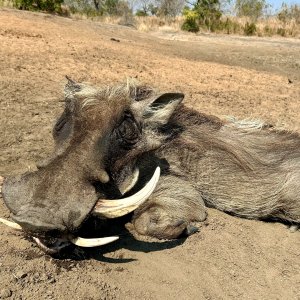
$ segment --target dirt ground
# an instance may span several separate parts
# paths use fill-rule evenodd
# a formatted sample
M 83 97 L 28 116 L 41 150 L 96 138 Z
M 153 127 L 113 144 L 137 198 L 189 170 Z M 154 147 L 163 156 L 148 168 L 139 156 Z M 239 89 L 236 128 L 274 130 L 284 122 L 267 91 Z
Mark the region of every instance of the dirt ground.
M 240 118 L 259 118 L 282 127 L 300 131 L 300 40 L 273 38 L 251 38 L 228 36 L 181 34 L 167 32 L 141 33 L 131 28 L 69 19 L 49 15 L 1 9 L 0 14 L 0 175 L 6 176 L 34 169 L 35 162 L 47 156 L 52 148 L 51 130 L 53 122 L 62 109 L 62 93 L 66 74 L 78 81 L 87 81 L 100 85 L 124 80 L 129 76 L 167 91 L 183 91 L 186 95 L 185 104 L 220 117 L 233 115 Z M 81 251 L 77 249 L 74 254 L 59 260 L 43 254 L 30 240 L 0 224 L 0 298 L 21 299 L 236 299 L 300 299 L 300 232 L 292 233 L 282 224 L 241 219 L 210 209 L 208 220 L 200 227 L 200 232 L 188 238 L 175 241 L 145 242 L 136 240 L 124 230 L 119 241 L 97 249 Z M 0 216 L 6 217 L 10 216 L 0 199 Z

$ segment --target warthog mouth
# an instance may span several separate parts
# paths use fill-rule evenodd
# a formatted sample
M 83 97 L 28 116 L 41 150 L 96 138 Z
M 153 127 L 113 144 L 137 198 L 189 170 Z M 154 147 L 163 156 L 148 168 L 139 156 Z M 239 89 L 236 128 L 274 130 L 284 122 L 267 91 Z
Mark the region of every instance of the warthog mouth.
M 64 248 L 69 246 L 69 245 L 73 244 L 80 247 L 95 247 L 104 245 L 112 242 L 118 239 L 120 237 L 115 236 L 100 238 L 90 238 L 88 239 L 79 237 L 75 237 L 71 235 L 63 235 L 60 237 L 56 237 L 49 235 L 45 235 L 33 233 L 33 235 L 29 232 L 24 232 L 28 235 L 30 235 L 33 240 L 41 250 L 43 250 L 45 253 L 53 255 L 59 252 Z M 7 220 L 3 218 L 0 218 L 0 222 L 16 230 L 23 231 L 23 228 L 18 224 L 14 222 Z
M 22 231 L 27 235 L 31 236 L 32 238 L 41 250 L 48 254 L 55 254 L 59 252 L 64 248 L 72 244 L 81 247 L 95 247 L 104 245 L 110 243 L 120 238 L 118 236 L 114 236 L 99 238 L 83 238 L 75 236 L 72 234 L 57 234 L 57 236 L 51 236 L 51 234 L 46 234 L 26 231 L 17 223 L 0 217 L 0 223 L 8 226 L 16 230 Z M 157 167 L 152 177 L 142 189 L 136 193 L 128 197 L 113 200 L 103 199 L 99 199 L 91 212 L 91 215 L 103 219 L 109 219 L 121 217 L 133 211 L 146 201 L 156 188 L 160 175 L 160 168 Z M 1 191 L 4 178 L 0 176 L 0 197 L 1 195 Z

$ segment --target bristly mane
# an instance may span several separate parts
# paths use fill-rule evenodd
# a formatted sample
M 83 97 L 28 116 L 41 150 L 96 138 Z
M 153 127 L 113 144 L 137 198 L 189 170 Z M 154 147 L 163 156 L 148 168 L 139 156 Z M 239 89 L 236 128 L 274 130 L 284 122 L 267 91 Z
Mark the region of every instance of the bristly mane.
M 81 107 L 83 109 L 86 107 L 91 106 L 95 104 L 99 101 L 113 101 L 120 105 L 123 101 L 127 102 L 130 100 L 140 101 L 152 96 L 157 91 L 149 86 L 144 85 L 140 85 L 135 79 L 129 79 L 124 83 L 116 85 L 108 85 L 100 87 L 94 87 L 87 83 L 82 83 L 73 85 L 68 83 L 65 87 L 65 97 L 66 101 L 70 101 L 75 98 L 76 99 L 82 100 Z

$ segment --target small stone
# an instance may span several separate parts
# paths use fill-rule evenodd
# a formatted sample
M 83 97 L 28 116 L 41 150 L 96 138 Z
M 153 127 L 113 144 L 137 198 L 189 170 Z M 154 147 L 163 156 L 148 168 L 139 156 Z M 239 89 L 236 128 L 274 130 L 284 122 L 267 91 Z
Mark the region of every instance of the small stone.
M 56 282 L 55 278 L 50 278 L 48 282 L 51 283 L 55 283 Z
M 115 38 L 111 38 L 111 41 L 120 42 L 120 40 Z
M 21 271 L 17 271 L 15 274 L 16 279 L 22 279 L 26 277 L 27 275 L 28 274 L 24 272 L 20 270 Z
M 298 225 L 291 225 L 289 228 L 290 232 L 293 233 L 299 230 L 300 226 Z
M 1 299 L 5 299 L 11 297 L 12 295 L 12 291 L 9 289 L 2 289 L 0 292 L 0 297 Z

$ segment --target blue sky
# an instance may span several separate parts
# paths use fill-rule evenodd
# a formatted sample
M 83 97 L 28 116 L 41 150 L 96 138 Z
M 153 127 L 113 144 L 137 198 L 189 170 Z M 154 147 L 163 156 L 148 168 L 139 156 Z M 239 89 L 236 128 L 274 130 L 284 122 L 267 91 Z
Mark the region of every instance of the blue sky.
M 272 15 L 278 13 L 278 12 L 282 6 L 282 3 L 286 3 L 288 6 L 297 4 L 296 5 L 300 6 L 300 0 L 265 0 L 266 3 L 272 6 L 263 12 L 267 15 Z M 225 14 L 234 14 L 234 6 L 236 2 L 236 0 L 220 0 L 220 1 L 222 4 L 222 9 Z M 195 1 L 190 1 L 193 2 Z
M 266 2 L 270 4 L 275 10 L 280 8 L 282 4 L 282 2 L 284 2 L 289 5 L 292 4 L 296 4 L 300 5 L 300 0 L 266 0 Z

